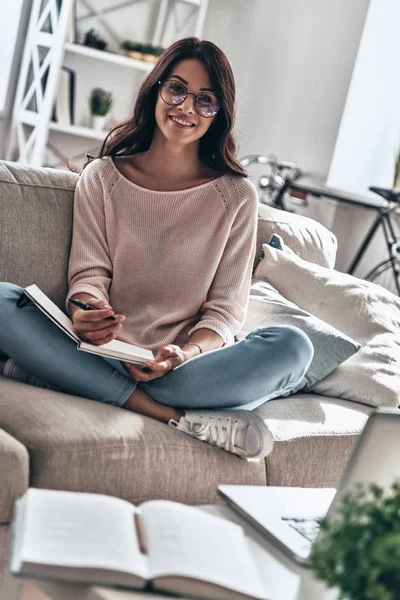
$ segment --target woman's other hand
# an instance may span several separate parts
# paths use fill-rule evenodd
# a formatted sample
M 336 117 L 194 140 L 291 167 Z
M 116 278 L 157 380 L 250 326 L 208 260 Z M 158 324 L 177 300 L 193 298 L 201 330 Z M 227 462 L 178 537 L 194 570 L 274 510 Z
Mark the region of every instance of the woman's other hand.
M 130 374 L 134 380 L 139 381 L 147 382 L 163 376 L 177 366 L 184 363 L 189 358 L 181 348 L 176 345 L 170 344 L 161 348 L 154 361 L 147 361 L 145 369 L 141 369 L 131 363 L 122 362 L 122 363 L 125 368 Z
M 116 338 L 118 331 L 122 328 L 122 323 L 126 317 L 122 315 L 115 315 L 111 307 L 103 300 L 92 297 L 86 297 L 84 301 L 98 310 L 84 310 L 75 306 L 72 314 L 72 318 L 75 332 L 82 340 L 98 346 L 109 342 Z M 106 318 L 114 315 L 114 321 Z

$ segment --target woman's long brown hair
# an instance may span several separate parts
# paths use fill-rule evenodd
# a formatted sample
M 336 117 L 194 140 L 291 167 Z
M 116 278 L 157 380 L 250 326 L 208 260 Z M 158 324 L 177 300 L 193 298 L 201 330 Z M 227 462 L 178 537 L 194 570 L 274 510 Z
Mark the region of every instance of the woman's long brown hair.
M 159 81 L 165 81 L 176 64 L 182 60 L 193 59 L 201 61 L 207 70 L 211 81 L 211 86 L 219 100 L 221 106 L 211 126 L 199 142 L 199 158 L 212 168 L 224 173 L 230 173 L 242 176 L 248 176 L 236 158 L 236 145 L 233 132 L 235 105 L 235 85 L 233 73 L 227 57 L 216 45 L 209 41 L 202 41 L 194 37 L 178 40 L 163 52 L 152 71 L 146 77 L 139 90 L 132 117 L 112 129 L 104 141 L 97 157 L 112 156 L 126 156 L 149 150 L 152 141 L 155 124 L 155 107 L 159 90 Z

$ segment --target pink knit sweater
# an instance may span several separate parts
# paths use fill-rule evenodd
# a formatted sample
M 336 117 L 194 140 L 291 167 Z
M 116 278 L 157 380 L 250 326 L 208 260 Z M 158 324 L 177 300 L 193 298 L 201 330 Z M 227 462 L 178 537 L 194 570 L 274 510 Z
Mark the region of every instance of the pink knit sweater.
M 109 302 L 116 313 L 122 313 L 127 317 L 117 339 L 156 351 L 165 344 L 173 343 L 183 346 L 194 331 L 204 328 L 216 331 L 228 345 L 240 329 L 246 313 L 255 247 L 257 214 L 257 191 L 246 178 L 224 175 L 212 181 L 183 191 L 163 192 L 149 190 L 132 183 L 119 172 L 111 158 L 93 160 L 83 171 L 75 191 L 72 245 L 69 266 L 69 290 L 67 299 L 77 293 L 84 292 Z

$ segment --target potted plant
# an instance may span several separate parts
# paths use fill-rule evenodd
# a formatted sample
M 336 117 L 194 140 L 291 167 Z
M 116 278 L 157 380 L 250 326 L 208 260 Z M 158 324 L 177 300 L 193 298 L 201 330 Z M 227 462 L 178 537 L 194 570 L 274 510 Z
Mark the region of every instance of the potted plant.
M 158 59 L 158 57 L 155 52 L 155 48 L 153 45 L 149 44 L 145 44 L 143 48 L 142 49 L 143 55 L 143 59 L 145 62 L 152 63 L 156 63 Z
M 150 44 L 145 44 L 128 40 L 125 40 L 121 45 L 121 47 L 125 52 L 126 55 L 130 57 L 138 60 L 142 60 L 146 62 L 153 63 L 157 62 L 158 58 L 164 50 L 164 48 L 159 46 L 154 46 Z
M 107 43 L 94 29 L 90 29 L 90 30 L 86 32 L 83 43 L 83 45 L 105 51 L 107 47 Z
M 125 52 L 126 55 L 131 58 L 138 60 L 143 60 L 143 55 L 142 50 L 143 44 L 129 40 L 124 40 L 126 41 L 122 42 L 121 47 Z
M 112 93 L 104 90 L 100 88 L 94 88 L 91 93 L 90 100 L 90 109 L 92 117 L 92 128 L 99 130 L 103 130 L 105 126 L 106 117 L 110 110 L 113 104 L 113 100 Z
M 357 490 L 343 499 L 338 508 L 338 513 L 330 520 L 326 518 L 321 521 L 321 529 L 323 533 L 315 543 L 310 558 L 312 567 L 317 577 L 325 581 L 328 587 L 335 587 L 339 592 L 339 598 L 349 600 L 398 600 L 400 596 L 400 483 L 396 482 L 387 490 L 376 485 L 358 486 Z

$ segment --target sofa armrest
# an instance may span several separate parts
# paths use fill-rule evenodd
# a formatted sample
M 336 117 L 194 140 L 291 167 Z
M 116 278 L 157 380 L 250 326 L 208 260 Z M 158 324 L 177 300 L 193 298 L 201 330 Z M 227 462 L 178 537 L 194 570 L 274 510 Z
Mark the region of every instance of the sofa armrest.
M 24 445 L 14 438 L 1 428 L 0 431 L 0 523 L 6 523 L 12 521 L 13 509 L 15 500 L 25 492 L 29 485 L 29 457 L 28 452 Z

